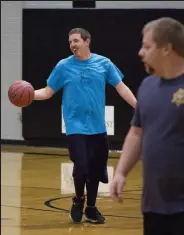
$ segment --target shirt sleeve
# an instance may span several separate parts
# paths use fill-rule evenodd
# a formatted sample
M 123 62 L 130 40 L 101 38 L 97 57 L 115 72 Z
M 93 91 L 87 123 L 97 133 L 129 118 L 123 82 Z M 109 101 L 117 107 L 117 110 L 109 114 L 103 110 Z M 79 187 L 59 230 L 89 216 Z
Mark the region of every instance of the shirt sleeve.
M 60 90 L 62 87 L 63 89 L 64 84 L 64 80 L 63 65 L 60 63 L 58 63 L 54 68 L 51 73 L 48 79 L 47 80 L 47 85 L 51 88 L 56 92 Z
M 113 64 L 110 60 L 109 63 L 107 77 L 107 82 L 113 86 L 116 86 L 124 77 L 124 76 L 121 71 L 117 68 L 115 64 Z

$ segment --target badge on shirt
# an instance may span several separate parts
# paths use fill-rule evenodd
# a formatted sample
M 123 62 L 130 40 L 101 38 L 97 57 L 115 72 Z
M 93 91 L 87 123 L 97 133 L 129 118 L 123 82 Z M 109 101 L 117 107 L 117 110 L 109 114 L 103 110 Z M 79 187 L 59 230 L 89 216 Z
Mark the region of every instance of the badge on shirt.
M 184 89 L 182 88 L 180 88 L 180 89 L 176 91 L 173 95 L 172 103 L 175 103 L 177 106 L 184 105 Z

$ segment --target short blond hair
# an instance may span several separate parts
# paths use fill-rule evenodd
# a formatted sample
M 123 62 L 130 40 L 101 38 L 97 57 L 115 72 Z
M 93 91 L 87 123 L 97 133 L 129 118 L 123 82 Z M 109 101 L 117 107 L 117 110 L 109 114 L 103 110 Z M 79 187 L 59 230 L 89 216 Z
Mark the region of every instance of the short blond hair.
M 153 30 L 153 41 L 155 41 L 158 47 L 161 47 L 168 43 L 171 43 L 173 49 L 179 56 L 184 57 L 184 26 L 182 23 L 175 19 L 168 17 L 163 17 L 149 22 L 145 25 L 142 31 L 143 35 L 146 31 Z

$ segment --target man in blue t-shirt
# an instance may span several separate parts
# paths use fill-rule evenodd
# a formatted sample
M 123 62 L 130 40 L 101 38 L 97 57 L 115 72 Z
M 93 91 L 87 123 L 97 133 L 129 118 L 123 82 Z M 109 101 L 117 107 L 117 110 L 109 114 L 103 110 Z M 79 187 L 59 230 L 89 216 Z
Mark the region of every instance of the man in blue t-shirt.
M 51 98 L 58 90 L 63 89 L 62 102 L 63 115 L 66 127 L 66 134 L 68 139 L 70 159 L 74 163 L 73 174 L 75 190 L 76 195 L 73 198 L 73 204 L 69 214 L 72 221 L 76 222 L 80 222 L 82 218 L 85 199 L 84 194 L 85 184 L 87 191 L 87 205 L 85 209 L 85 216 L 87 221 L 94 223 L 104 223 L 105 219 L 95 206 L 99 182 L 108 183 L 107 169 L 108 149 L 107 137 L 105 121 L 105 92 L 106 82 L 115 87 L 120 96 L 128 102 L 132 107 L 136 107 L 136 99 L 130 90 L 122 81 L 123 75 L 117 67 L 108 58 L 90 52 L 90 47 L 91 37 L 88 31 L 80 28 L 74 28 L 69 33 L 69 40 L 70 48 L 73 53 L 73 55 L 59 61 L 48 78 L 46 87 L 35 91 L 35 100 L 42 100 Z
M 131 125 L 132 125 L 124 143 L 120 159 L 116 171 L 116 173 L 110 188 L 110 194 L 114 200 L 120 200 L 120 194 L 125 183 L 125 178 L 129 172 L 140 158 L 141 154 L 143 165 L 143 183 L 142 208 L 144 223 L 144 235 L 184 235 L 184 25 L 177 21 L 171 18 L 163 18 L 149 22 L 143 29 L 143 36 L 142 47 L 139 54 L 145 66 L 147 72 L 152 75 L 143 80 L 138 92 L 138 98 L 137 105 Z

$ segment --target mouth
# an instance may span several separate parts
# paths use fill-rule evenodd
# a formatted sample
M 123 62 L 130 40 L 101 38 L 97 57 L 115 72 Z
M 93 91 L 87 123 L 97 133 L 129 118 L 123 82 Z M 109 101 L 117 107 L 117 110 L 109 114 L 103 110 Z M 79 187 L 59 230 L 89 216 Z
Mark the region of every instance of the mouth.
M 148 74 L 154 74 L 154 69 L 148 64 L 144 61 L 143 61 L 145 69 Z
M 73 48 L 72 51 L 74 53 L 75 53 L 79 50 L 77 48 Z
M 146 67 L 149 65 L 145 62 L 147 61 L 142 60 L 143 65 Z

